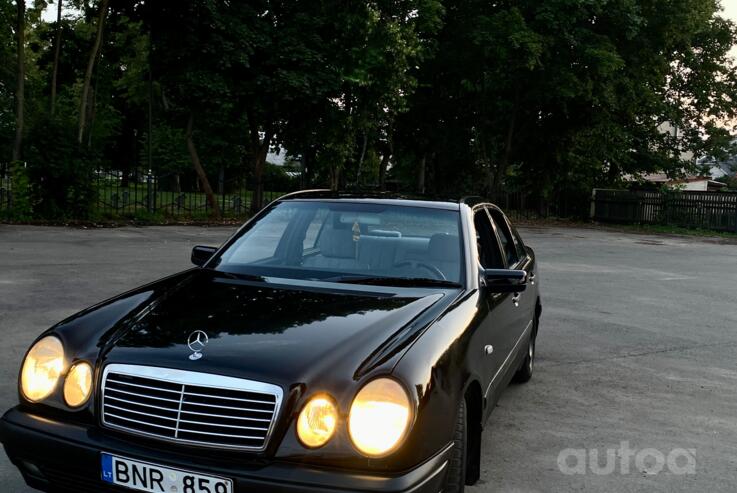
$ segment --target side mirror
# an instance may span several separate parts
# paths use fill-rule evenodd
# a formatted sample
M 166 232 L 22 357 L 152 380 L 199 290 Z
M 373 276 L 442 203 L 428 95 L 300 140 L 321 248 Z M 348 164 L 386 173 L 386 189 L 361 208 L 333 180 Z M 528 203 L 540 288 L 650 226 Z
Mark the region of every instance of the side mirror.
M 195 246 L 192 251 L 191 256 L 191 262 L 197 266 L 201 266 L 205 264 L 215 254 L 218 249 L 216 247 L 204 246 Z
M 527 287 L 527 272 L 523 270 L 501 269 L 485 269 L 482 274 L 488 290 L 494 293 L 506 293 L 513 292 L 515 293 L 524 291 Z

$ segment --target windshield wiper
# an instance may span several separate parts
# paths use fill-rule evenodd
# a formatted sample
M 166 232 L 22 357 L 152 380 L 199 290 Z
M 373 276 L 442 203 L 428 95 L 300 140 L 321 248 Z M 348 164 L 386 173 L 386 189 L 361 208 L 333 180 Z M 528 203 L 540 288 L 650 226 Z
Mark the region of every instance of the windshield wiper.
M 323 281 L 341 283 L 361 284 L 370 285 L 379 285 L 409 287 L 440 287 L 457 288 L 462 286 L 458 283 L 452 281 L 418 277 L 380 277 L 358 276 L 344 276 L 324 279 L 319 279 Z

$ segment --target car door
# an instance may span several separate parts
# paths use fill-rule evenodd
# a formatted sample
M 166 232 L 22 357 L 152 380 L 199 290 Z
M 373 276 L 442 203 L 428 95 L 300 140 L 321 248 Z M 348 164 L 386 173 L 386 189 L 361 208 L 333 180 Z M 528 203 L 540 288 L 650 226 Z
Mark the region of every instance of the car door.
M 511 348 L 516 314 L 512 293 L 491 293 L 483 281 L 480 286 L 481 306 L 486 309 L 480 327 L 480 338 L 483 348 L 484 360 L 482 366 L 486 398 L 495 397 L 504 373 L 503 371 Z M 506 267 L 498 238 L 485 207 L 480 207 L 475 210 L 474 217 L 478 254 L 478 262 L 481 269 Z
M 506 268 L 523 270 L 527 272 L 528 283 L 527 290 L 512 294 L 512 301 L 514 305 L 511 333 L 515 335 L 511 341 L 510 351 L 520 344 L 524 346 L 526 331 L 530 328 L 534 315 L 535 303 L 534 266 L 532 260 L 519 243 L 517 238 L 513 233 L 507 217 L 496 207 L 488 207 L 488 211 L 491 217 L 503 254 Z

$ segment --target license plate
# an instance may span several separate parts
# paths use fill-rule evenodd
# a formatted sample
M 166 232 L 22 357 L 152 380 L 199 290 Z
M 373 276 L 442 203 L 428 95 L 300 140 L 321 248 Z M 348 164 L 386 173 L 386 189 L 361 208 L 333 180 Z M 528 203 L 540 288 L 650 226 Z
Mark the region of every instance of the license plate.
M 126 487 L 133 490 L 154 493 L 232 493 L 232 481 L 229 479 L 201 474 L 189 471 L 167 467 L 111 455 L 104 452 L 101 456 L 103 481 L 112 484 Z

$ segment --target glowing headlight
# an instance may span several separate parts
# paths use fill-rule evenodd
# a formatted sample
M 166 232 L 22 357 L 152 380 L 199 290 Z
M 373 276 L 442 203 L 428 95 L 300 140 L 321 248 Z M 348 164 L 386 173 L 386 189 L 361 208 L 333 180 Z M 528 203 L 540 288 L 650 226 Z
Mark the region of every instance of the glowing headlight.
M 64 398 L 66 403 L 71 407 L 78 407 L 84 404 L 88 400 L 91 393 L 92 385 L 92 368 L 88 363 L 84 362 L 74 364 L 67 375 L 64 386 Z
M 335 431 L 338 419 L 337 409 L 330 398 L 326 396 L 315 396 L 303 408 L 298 418 L 297 425 L 297 433 L 299 438 L 303 445 L 310 448 L 316 448 L 321 446 L 328 442 L 333 435 Z
M 64 365 L 64 357 L 63 346 L 59 339 L 53 336 L 47 336 L 36 343 L 31 349 L 25 359 L 21 372 L 21 387 L 23 395 L 30 401 L 37 402 L 49 396 L 55 388 Z
M 387 378 L 379 378 L 365 385 L 355 398 L 351 407 L 349 419 L 349 431 L 351 439 L 358 450 L 369 457 L 379 457 L 387 455 L 395 450 L 401 443 L 406 434 L 410 420 L 411 414 L 409 397 L 401 385 L 395 381 Z

